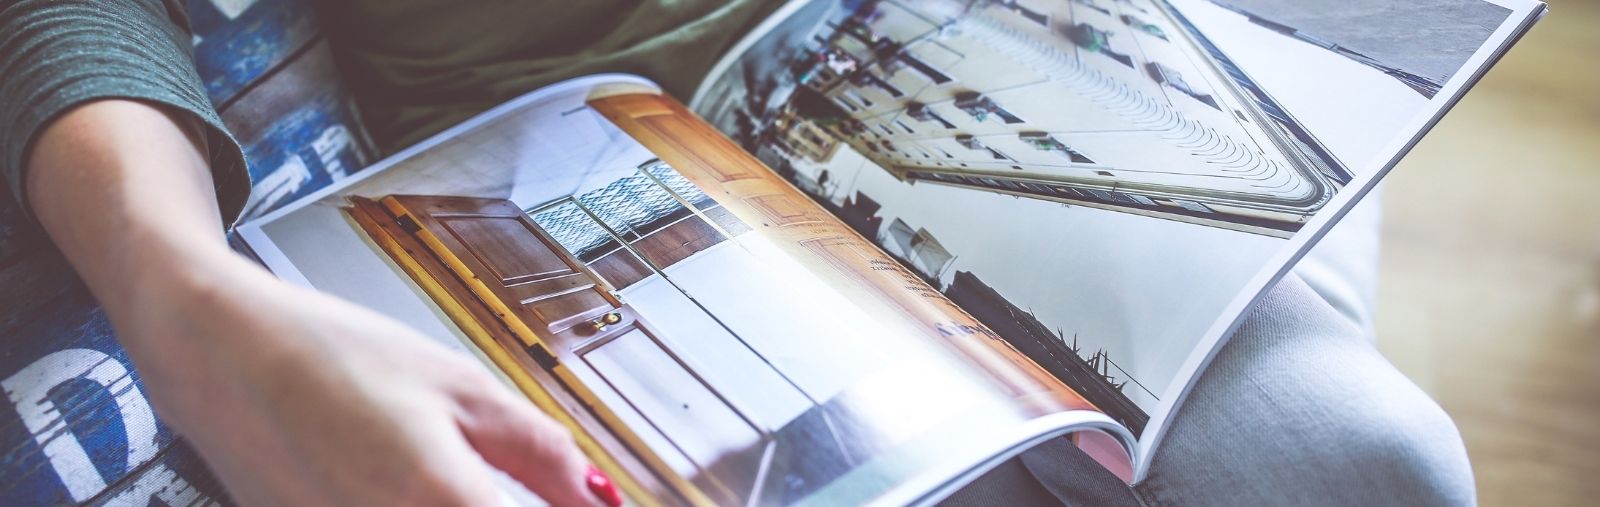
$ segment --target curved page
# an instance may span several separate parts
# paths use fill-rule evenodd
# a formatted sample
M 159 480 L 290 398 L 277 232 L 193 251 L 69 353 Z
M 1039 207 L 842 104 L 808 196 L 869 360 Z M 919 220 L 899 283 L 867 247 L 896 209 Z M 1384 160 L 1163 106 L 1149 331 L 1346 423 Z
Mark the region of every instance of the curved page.
M 1067 438 L 1127 477 L 1132 434 L 936 290 L 920 267 L 875 245 L 648 82 L 625 76 L 595 76 L 558 84 L 508 103 L 362 172 L 359 177 L 239 228 L 248 245 L 279 275 L 359 303 L 403 321 L 443 343 L 479 357 L 574 433 L 583 449 L 639 504 L 895 504 L 934 500 L 952 484 L 1044 438 Z M 924 263 L 950 262 L 938 244 L 911 231 L 904 246 Z
M 1328 229 L 1543 10 L 1538 2 L 1505 0 L 1355 1 L 1215 0 L 817 0 L 791 2 L 732 50 L 703 82 L 692 105 L 695 111 L 982 322 L 1140 437 L 1138 463 L 1145 465 L 1169 417 L 1248 305 Z M 1346 252 L 1348 263 L 1362 263 L 1360 252 Z

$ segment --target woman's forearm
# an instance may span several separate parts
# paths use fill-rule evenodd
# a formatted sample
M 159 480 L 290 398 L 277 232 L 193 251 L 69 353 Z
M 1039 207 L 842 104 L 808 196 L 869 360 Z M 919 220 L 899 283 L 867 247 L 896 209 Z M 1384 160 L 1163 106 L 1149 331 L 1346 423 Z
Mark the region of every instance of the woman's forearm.
M 486 459 L 555 505 L 598 505 L 618 502 L 615 491 L 592 490 L 596 473 L 561 426 L 500 385 L 487 371 L 388 317 L 324 294 L 286 284 L 228 249 L 198 126 L 145 103 L 113 100 L 89 103 L 65 113 L 42 132 L 28 157 L 26 192 L 38 220 L 98 298 L 144 380 L 157 411 L 192 443 L 238 501 L 248 505 L 480 505 L 498 502 Z
M 201 127 L 186 118 L 170 115 L 152 105 L 133 101 L 111 100 L 88 103 L 61 116 L 39 135 L 29 155 L 26 188 L 30 205 L 42 226 L 105 307 L 115 323 L 133 323 L 138 302 L 192 280 L 185 274 L 202 270 L 208 261 L 231 254 L 227 248 L 203 143 L 197 141 Z

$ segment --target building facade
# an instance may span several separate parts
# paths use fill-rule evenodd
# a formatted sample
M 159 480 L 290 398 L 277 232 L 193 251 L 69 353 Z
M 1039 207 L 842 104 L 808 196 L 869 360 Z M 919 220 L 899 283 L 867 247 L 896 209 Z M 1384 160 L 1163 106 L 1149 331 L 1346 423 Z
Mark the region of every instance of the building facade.
M 808 95 L 831 112 L 811 112 L 786 139 L 815 137 L 813 132 L 824 129 L 902 181 L 954 186 L 1282 237 L 1292 234 L 1352 178 L 1346 169 L 1224 55 L 1190 33 L 1183 18 L 1165 6 L 1146 0 L 1017 0 L 968 3 L 952 2 L 868 2 L 819 31 L 815 56 L 798 63 L 799 96 Z M 789 150 L 814 158 L 827 150 Z

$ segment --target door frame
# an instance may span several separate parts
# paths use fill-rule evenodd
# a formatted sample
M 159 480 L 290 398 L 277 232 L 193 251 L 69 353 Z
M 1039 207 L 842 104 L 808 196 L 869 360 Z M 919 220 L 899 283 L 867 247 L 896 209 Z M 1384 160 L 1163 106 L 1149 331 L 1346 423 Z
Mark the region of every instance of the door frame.
M 674 471 L 610 410 L 591 393 L 575 392 L 571 383 L 560 378 L 529 351 L 522 340 L 440 259 L 379 201 L 352 196 L 349 207 L 342 208 L 368 237 L 397 264 L 520 392 L 540 409 L 568 429 L 581 449 L 595 465 L 610 476 L 632 501 L 644 506 L 693 505 L 715 505 L 705 492 Z M 594 428 L 603 428 L 609 431 L 590 431 Z

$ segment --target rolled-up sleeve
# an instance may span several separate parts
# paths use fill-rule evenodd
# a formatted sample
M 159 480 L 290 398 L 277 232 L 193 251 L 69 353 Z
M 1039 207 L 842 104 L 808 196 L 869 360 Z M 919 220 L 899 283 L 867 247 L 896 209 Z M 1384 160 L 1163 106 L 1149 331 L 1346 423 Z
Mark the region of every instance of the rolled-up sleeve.
M 181 0 L 0 0 L 0 167 L 13 194 L 26 208 L 24 159 L 33 140 L 50 121 L 78 104 L 101 99 L 133 99 L 165 105 L 170 111 L 189 114 L 204 123 L 214 181 L 225 224 L 235 221 L 250 191 L 249 177 L 240 147 L 226 129 L 210 101 L 192 63 L 192 38 Z

